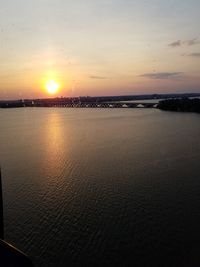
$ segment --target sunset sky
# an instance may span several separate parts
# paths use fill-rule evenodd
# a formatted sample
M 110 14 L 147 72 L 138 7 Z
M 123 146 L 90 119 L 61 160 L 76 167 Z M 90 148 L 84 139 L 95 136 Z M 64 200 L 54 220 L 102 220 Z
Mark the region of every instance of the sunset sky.
M 152 93 L 193 92 L 200 92 L 200 0 L 194 0 L 79 0 L 0 0 L 0 99 L 8 99 L 48 97 L 48 93 L 45 90 L 45 84 L 52 81 L 58 83 L 59 91 L 56 96 L 118 95 Z

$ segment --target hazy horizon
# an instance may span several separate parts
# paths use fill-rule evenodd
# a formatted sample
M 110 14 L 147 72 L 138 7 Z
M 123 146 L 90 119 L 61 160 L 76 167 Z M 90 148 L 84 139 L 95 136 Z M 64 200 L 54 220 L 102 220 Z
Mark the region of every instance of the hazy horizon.
M 160 94 L 167 93 L 200 93 L 200 77 L 199 73 L 200 63 L 200 36 L 198 26 L 200 22 L 199 14 L 200 2 L 196 0 L 189 1 L 168 0 L 154 0 L 149 3 L 143 0 L 104 0 L 100 1 L 96 0 L 76 0 L 72 2 L 67 0 L 32 0 L 28 1 L 22 0 L 14 1 L 0 2 L 0 34 L 1 38 L 0 47 L 0 99 L 46 98 L 50 97 L 45 88 L 47 82 L 55 81 L 59 85 L 59 89 L 54 96 L 59 97 L 122 95 Z
M 19 101 L 24 100 L 45 99 L 63 98 L 94 98 L 115 97 L 134 97 L 151 96 L 158 95 L 156 96 L 175 95 L 181 95 L 179 96 L 186 95 L 191 95 L 191 97 L 193 97 L 192 95 L 194 95 L 195 98 L 200 96 L 200 93 L 188 92 L 179 92 L 177 93 L 161 93 L 137 94 L 132 94 L 108 95 L 93 95 L 95 96 L 88 95 L 72 96 L 51 96 L 47 95 L 43 97 L 39 98 L 21 98 L 15 99 L 17 98 L 9 99 L 1 99 L 0 97 L 0 101 Z

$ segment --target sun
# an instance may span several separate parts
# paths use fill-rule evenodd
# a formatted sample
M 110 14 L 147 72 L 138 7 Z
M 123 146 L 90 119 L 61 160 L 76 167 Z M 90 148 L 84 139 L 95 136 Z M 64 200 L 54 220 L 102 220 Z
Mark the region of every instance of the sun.
M 52 95 L 56 94 L 57 93 L 59 88 L 59 84 L 53 80 L 49 80 L 49 82 L 48 80 L 45 86 L 47 90 L 48 93 Z

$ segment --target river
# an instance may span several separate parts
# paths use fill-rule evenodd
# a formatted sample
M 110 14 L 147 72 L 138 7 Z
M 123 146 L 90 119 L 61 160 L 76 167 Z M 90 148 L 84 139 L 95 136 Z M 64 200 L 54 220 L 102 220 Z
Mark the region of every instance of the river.
M 200 262 L 200 140 L 200 114 L 164 112 L 154 109 L 78 109 L 56 108 L 22 108 L 18 109 L 0 109 L 0 162 L 2 169 L 4 205 L 4 218 L 6 239 L 29 255 L 37 267 L 89 266 L 195 266 L 195 261 Z

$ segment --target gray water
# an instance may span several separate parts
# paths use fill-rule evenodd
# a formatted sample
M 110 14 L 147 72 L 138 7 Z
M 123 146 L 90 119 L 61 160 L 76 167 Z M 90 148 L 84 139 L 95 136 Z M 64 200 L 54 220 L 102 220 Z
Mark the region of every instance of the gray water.
M 36 266 L 145 266 L 199 266 L 195 263 L 200 261 L 200 143 L 200 114 L 163 112 L 153 109 L 85 109 L 39 108 L 14 109 L 0 110 L 0 163 L 2 167 L 4 196 L 4 209 L 6 240 L 17 246 L 31 257 Z

